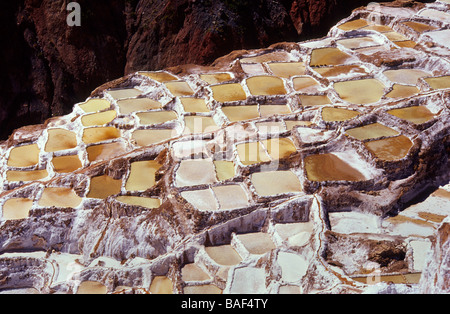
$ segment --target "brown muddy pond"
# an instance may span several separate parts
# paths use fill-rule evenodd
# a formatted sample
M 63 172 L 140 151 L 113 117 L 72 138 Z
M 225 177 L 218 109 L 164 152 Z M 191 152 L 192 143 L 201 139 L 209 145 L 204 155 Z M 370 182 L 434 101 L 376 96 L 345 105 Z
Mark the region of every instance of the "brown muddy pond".
M 359 112 L 351 110 L 341 108 L 337 108 L 327 107 L 322 109 L 322 119 L 327 122 L 335 122 L 333 121 L 339 122 L 346 121 L 350 119 L 354 118 L 360 114 Z
M 390 128 L 378 123 L 374 123 L 360 127 L 347 130 L 346 134 L 351 136 L 361 141 L 365 140 L 378 138 L 383 137 L 387 137 L 399 135 L 400 133 Z
M 306 157 L 304 161 L 307 176 L 310 181 L 361 181 L 366 179 L 364 175 L 359 171 L 341 159 L 337 156 L 333 154 L 318 154 L 316 155 L 311 155 Z
M 368 142 L 365 143 L 365 146 L 380 159 L 386 161 L 394 161 L 402 159 L 406 157 L 413 145 L 410 139 L 405 136 L 401 135 L 396 137 L 379 140 Z
M 414 107 L 409 107 L 405 108 L 395 109 L 387 111 L 387 113 L 388 113 L 399 118 L 410 122 L 416 124 L 422 124 L 431 120 L 436 116 L 426 107 L 424 106 L 412 106 Z

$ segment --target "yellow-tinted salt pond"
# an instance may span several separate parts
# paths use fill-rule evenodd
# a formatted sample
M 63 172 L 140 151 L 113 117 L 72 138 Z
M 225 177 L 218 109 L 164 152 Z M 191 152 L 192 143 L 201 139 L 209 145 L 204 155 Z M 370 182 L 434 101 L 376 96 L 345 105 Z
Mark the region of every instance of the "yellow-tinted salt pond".
M 378 123 L 374 123 L 360 127 L 347 130 L 345 133 L 359 140 L 365 140 L 378 138 L 383 137 L 387 137 L 399 135 L 400 133 L 390 128 Z
M 426 24 L 417 22 L 410 21 L 404 22 L 401 23 L 407 26 L 420 33 L 422 33 L 426 31 L 429 31 L 437 29 L 436 27 Z
M 292 113 L 288 105 L 260 105 L 259 109 L 261 117 L 273 117 L 271 116 L 282 114 L 280 115 L 288 114 Z
M 239 157 L 242 164 L 246 165 L 250 165 L 258 163 L 270 161 L 271 160 L 269 156 L 264 148 L 260 142 L 250 142 L 246 143 L 237 145 L 237 152 Z
M 45 178 L 49 175 L 48 174 L 47 170 L 37 170 L 33 171 L 7 171 L 6 176 L 7 181 L 14 182 L 19 182 L 21 181 L 26 182 L 40 180 Z
M 194 92 L 186 81 L 171 81 L 165 83 L 166 86 L 172 94 L 172 95 L 177 96 L 189 96 L 194 94 Z
M 87 127 L 90 126 L 100 126 L 109 123 L 115 119 L 118 113 L 114 110 L 108 110 L 110 111 L 105 111 L 103 112 L 86 115 L 81 118 L 82 125 Z
M 145 111 L 157 109 L 161 109 L 162 107 L 161 103 L 158 102 L 154 100 L 147 98 L 140 98 L 136 99 L 127 99 L 118 101 L 117 103 L 119 107 L 119 112 L 124 115 L 139 111 Z
M 90 183 L 90 189 L 87 197 L 90 198 L 106 199 L 108 196 L 118 194 L 120 193 L 122 184 L 122 180 L 116 180 L 111 177 L 107 175 L 92 177 Z
M 135 140 L 137 145 L 142 146 L 147 146 L 158 143 L 163 142 L 172 138 L 178 136 L 178 132 L 174 129 L 150 129 L 146 130 L 137 130 L 133 132 L 132 138 Z
M 186 294 L 199 294 L 203 295 L 208 294 L 206 295 L 215 294 L 222 294 L 222 290 L 216 286 L 212 284 L 208 284 L 204 285 L 186 286 L 183 289 L 183 293 Z
M 304 63 L 302 62 L 280 62 L 278 63 L 268 63 L 268 66 L 274 75 L 280 77 L 285 78 L 289 78 L 293 76 L 304 75 L 305 73 L 306 68 Z
M 374 25 L 370 25 L 362 28 L 365 30 L 371 30 L 376 31 L 382 33 L 393 31 L 389 26 L 377 24 L 372 24 Z
M 120 99 L 136 97 L 142 94 L 142 91 L 139 90 L 134 88 L 124 88 L 126 89 L 122 89 L 108 90 L 107 93 L 109 93 L 114 99 L 118 100 Z
M 165 276 L 157 276 L 155 277 L 154 277 L 149 288 L 150 293 L 153 294 L 173 294 L 173 284 L 171 280 Z
M 149 125 L 162 124 L 170 121 L 175 120 L 178 118 L 177 113 L 174 111 L 155 111 L 151 112 L 147 112 L 137 113 L 139 120 L 142 125 Z
M 410 40 L 406 40 L 404 41 L 396 41 L 395 44 L 400 47 L 407 48 L 413 48 L 418 44 L 415 42 Z
M 311 126 L 312 124 L 312 122 L 308 121 L 299 121 L 289 120 L 285 120 L 286 128 L 289 131 L 291 131 L 294 127 L 299 126 Z
M 359 115 L 360 113 L 356 111 L 340 108 L 327 107 L 322 109 L 322 119 L 327 122 L 335 122 L 333 121 L 340 122 L 345 121 L 353 118 Z
M 88 160 L 91 162 L 105 160 L 113 158 L 125 153 L 126 149 L 124 144 L 120 142 L 115 143 L 110 143 L 106 144 L 94 145 L 87 147 L 86 150 L 88 154 Z
M 342 181 L 340 180 L 349 181 L 361 181 L 366 179 L 364 175 L 359 171 L 344 161 L 334 154 L 319 154 L 307 156 L 304 160 L 304 163 L 307 176 L 310 181 Z
M 349 31 L 359 29 L 363 27 L 368 26 L 368 22 L 366 20 L 362 19 L 355 19 L 357 20 L 350 21 L 342 24 L 338 26 L 338 28 L 344 31 Z
M 213 260 L 218 264 L 224 266 L 231 266 L 239 264 L 242 260 L 241 256 L 237 253 L 231 245 L 223 245 L 219 246 L 215 246 L 205 247 L 206 252 L 212 260 Z
M 24 219 L 28 218 L 33 202 L 33 200 L 25 198 L 13 198 L 6 201 L 3 206 L 2 211 L 2 218 L 5 220 L 17 220 Z
M 301 91 L 306 92 L 311 91 L 315 92 L 319 87 L 320 89 L 320 84 L 313 78 L 308 76 L 306 77 L 295 77 L 293 80 L 294 89 L 297 91 Z
M 314 67 L 317 66 L 325 66 L 342 65 L 347 61 L 351 59 L 351 56 L 343 52 L 337 48 L 320 48 L 312 50 L 311 57 L 310 66 Z
M 107 292 L 107 287 L 101 283 L 96 281 L 83 281 L 78 288 L 77 293 L 78 294 L 82 295 L 83 294 L 96 294 L 100 295 L 108 293 Z
M 386 93 L 386 97 L 391 98 L 404 98 L 412 96 L 417 94 L 421 91 L 415 86 L 410 86 L 406 85 L 394 84 L 393 87 L 392 91 L 387 94 Z
M 37 144 L 32 144 L 30 145 L 26 145 L 13 148 L 10 153 L 8 160 L 7 165 L 11 167 L 27 167 L 35 165 L 39 163 L 39 155 L 40 151 Z
M 135 206 L 139 206 L 150 209 L 154 209 L 160 207 L 161 205 L 161 200 L 159 199 L 146 197 L 132 196 L 119 196 L 115 199 L 118 201 L 125 204 Z
M 290 193 L 296 193 L 302 191 L 302 187 L 300 182 L 298 178 L 292 171 L 288 170 L 289 171 L 280 171 L 258 172 L 251 174 L 251 181 L 256 190 L 257 194 L 260 196 L 271 196 L 279 194 Z
M 410 39 L 402 34 L 398 33 L 394 31 L 391 31 L 393 32 L 388 32 L 383 34 L 391 41 L 394 42 L 405 41 Z
M 289 156 L 297 151 L 297 149 L 291 139 L 285 138 L 276 138 L 274 139 L 266 140 L 262 141 L 262 143 L 265 147 L 270 157 L 274 160 L 276 160 L 289 157 Z
M 244 106 L 232 106 L 222 107 L 222 110 L 227 117 L 231 122 L 234 122 L 254 119 L 260 117 L 259 112 L 258 105 L 246 105 Z
M 356 74 L 367 74 L 366 70 L 360 66 L 356 65 L 340 65 L 342 66 L 325 67 L 315 68 L 314 71 L 315 71 L 321 75 L 321 76 L 329 78 L 337 77 L 341 75 Z
M 242 63 L 254 63 L 275 62 L 284 62 L 289 60 L 289 54 L 285 51 L 275 51 L 271 52 L 252 57 L 247 57 L 240 59 L 241 64 Z
M 237 83 L 229 83 L 231 84 L 226 84 L 211 86 L 211 90 L 213 91 L 213 97 L 216 101 L 221 102 L 226 102 L 239 101 L 246 100 L 247 97 L 245 92 L 241 84 Z
M 118 138 L 122 135 L 121 134 L 120 130 L 114 127 L 91 127 L 93 128 L 88 128 L 84 129 L 82 140 L 85 144 L 91 144 Z
M 48 129 L 48 139 L 45 148 L 45 152 L 54 152 L 63 150 L 70 149 L 77 147 L 77 139 L 75 133 L 68 130 L 62 129 Z
M 235 164 L 231 161 L 227 161 L 217 160 L 219 161 L 214 161 L 217 179 L 220 181 L 224 181 L 233 178 L 236 174 L 235 168 Z
M 441 76 L 443 77 L 439 77 L 425 78 L 425 80 L 429 85 L 432 89 L 441 89 L 450 88 L 450 76 Z
M 272 76 L 253 76 L 255 77 L 248 78 L 246 82 L 251 94 L 255 96 L 281 95 L 286 94 L 286 90 L 282 79 L 278 77 Z
M 60 173 L 69 173 L 79 169 L 82 167 L 82 164 L 78 156 L 79 155 L 68 155 L 70 156 L 65 156 L 53 157 L 52 162 L 53 167 L 55 172 Z
M 144 191 L 152 187 L 156 184 L 155 173 L 161 168 L 161 164 L 153 160 L 147 161 L 140 161 L 131 163 L 130 174 L 126 183 L 125 188 L 128 191 Z
M 182 279 L 184 282 L 193 281 L 203 281 L 211 279 L 211 277 L 197 265 L 194 263 L 190 263 L 192 264 L 187 264 L 182 268 L 181 273 Z
M 276 248 L 276 247 L 269 234 L 261 232 L 254 233 L 242 234 L 237 235 L 238 240 L 243 244 L 247 251 L 251 254 L 264 254 Z
M 108 109 L 111 107 L 111 104 L 108 100 L 104 99 L 91 99 L 86 102 L 78 106 L 86 113 L 91 113 L 100 111 Z
M 45 188 L 39 201 L 37 205 L 44 207 L 53 207 L 71 208 L 75 208 L 81 204 L 82 198 L 77 195 L 74 190 L 69 188 L 55 187 L 51 187 L 49 188 Z
M 188 97 L 181 97 L 180 100 L 183 106 L 185 111 L 190 113 L 201 112 L 210 112 L 209 108 L 207 106 L 205 99 Z
M 299 95 L 300 102 L 302 106 L 320 106 L 324 105 L 331 104 L 331 101 L 327 95 Z
M 422 124 L 429 121 L 435 117 L 435 116 L 427 107 L 423 106 L 412 106 L 414 107 L 409 107 L 405 108 L 395 109 L 387 111 L 387 113 L 388 113 L 399 118 L 410 122 L 416 124 Z
M 399 84 L 412 85 L 416 85 L 418 81 L 420 78 L 430 76 L 431 74 L 422 70 L 414 69 L 398 69 L 396 70 L 388 70 L 383 72 L 384 75 L 390 80 L 395 83 Z
M 185 123 L 185 127 L 184 134 L 195 134 L 213 132 L 214 132 L 221 128 L 217 125 L 212 117 L 194 116 L 186 116 L 184 117 Z
M 412 148 L 413 144 L 409 138 L 405 136 L 401 135 L 400 136 L 379 140 L 368 142 L 365 143 L 365 146 L 380 159 L 386 161 L 392 161 L 399 160 L 407 156 L 408 152 Z
M 213 84 L 217 84 L 232 80 L 232 76 L 228 73 L 215 73 L 213 74 L 206 74 L 200 75 L 200 79 L 201 79 L 211 85 Z
M 361 80 L 348 81 L 342 82 L 338 82 L 334 84 L 334 88 L 339 95 L 341 99 L 350 103 L 355 104 L 368 104 L 377 102 L 381 99 L 384 94 L 385 85 L 376 79 L 363 79 Z

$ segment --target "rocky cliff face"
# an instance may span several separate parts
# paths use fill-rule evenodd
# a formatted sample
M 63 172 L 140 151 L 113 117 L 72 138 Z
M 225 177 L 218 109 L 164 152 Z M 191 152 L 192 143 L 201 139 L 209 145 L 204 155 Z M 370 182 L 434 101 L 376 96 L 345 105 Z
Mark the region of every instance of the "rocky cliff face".
M 20 0 L 0 3 L 0 39 L 2 46 L 0 57 L 2 72 L 0 76 L 0 137 L 4 139 L 16 128 L 24 125 L 41 123 L 49 117 L 69 113 L 73 104 L 86 98 L 94 88 L 105 82 L 139 70 L 158 70 L 171 66 L 187 63 L 206 65 L 213 62 L 216 58 L 237 49 L 249 49 L 267 46 L 279 41 L 294 41 L 324 35 L 333 24 L 350 13 L 351 9 L 370 2 L 366 0 L 339 1 L 329 0 L 273 0 L 243 1 L 232 0 L 108 1 L 78 1 L 81 6 L 81 27 L 68 27 L 66 21 L 68 0 Z

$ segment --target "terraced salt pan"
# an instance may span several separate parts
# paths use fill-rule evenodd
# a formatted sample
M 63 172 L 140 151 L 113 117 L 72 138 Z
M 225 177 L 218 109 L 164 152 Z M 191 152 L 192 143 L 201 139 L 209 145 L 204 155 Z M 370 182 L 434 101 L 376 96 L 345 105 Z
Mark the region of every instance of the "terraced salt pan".
M 450 88 L 450 76 L 444 76 L 440 77 L 426 78 L 425 81 L 429 84 L 431 88 L 436 90 L 441 89 Z
M 357 111 L 340 108 L 327 107 L 322 109 L 322 119 L 327 122 L 340 121 L 346 121 L 353 118 L 354 118 L 361 114 Z
M 217 84 L 225 82 L 230 81 L 232 78 L 231 74 L 227 73 L 216 73 L 212 74 L 204 74 L 200 75 L 200 79 L 201 79 L 211 85 Z
M 106 160 L 113 158 L 126 153 L 126 148 L 123 142 L 116 142 L 114 143 L 103 144 L 97 145 L 93 145 L 86 148 L 88 156 L 88 160 L 91 162 Z
M 65 156 L 53 157 L 52 161 L 52 165 L 55 172 L 58 173 L 69 173 L 75 171 L 79 169 L 83 166 L 81 161 L 78 155 L 67 155 L 69 156 Z
M 82 121 L 83 126 L 87 127 L 92 126 L 101 126 L 109 123 L 115 119 L 118 113 L 114 110 L 108 110 L 110 111 L 105 111 L 103 112 L 86 115 L 81 118 L 81 123 Z
M 418 94 L 420 91 L 417 87 L 413 86 L 402 85 L 398 84 L 394 84 L 393 87 L 392 91 L 387 94 L 386 95 L 387 98 L 405 98 Z
M 304 76 L 306 77 L 295 77 L 293 80 L 294 89 L 297 91 L 306 92 L 304 93 L 311 92 L 316 92 L 320 88 L 320 84 L 314 78 L 309 76 Z M 316 71 L 318 70 L 317 68 Z
M 127 115 L 133 112 L 153 110 L 162 108 L 162 104 L 157 101 L 147 98 L 139 98 L 137 99 L 126 99 L 117 101 L 118 107 L 119 105 L 119 110 L 120 114 L 125 115 Z
M 2 220 L 17 220 L 24 219 L 28 218 L 30 210 L 33 204 L 33 200 L 25 198 L 13 198 L 6 201 L 3 206 L 2 211 Z
M 260 117 L 259 110 L 259 106 L 257 105 L 246 105 L 244 106 L 232 106 L 222 107 L 223 112 L 230 121 L 231 122 L 235 122 L 247 120 L 255 119 Z
M 89 191 L 87 195 L 88 198 L 106 199 L 108 196 L 119 194 L 121 190 L 122 184 L 122 180 L 117 180 L 107 175 L 101 175 L 103 176 L 91 177 Z
M 340 155 L 348 158 L 340 158 L 340 156 L 332 153 L 333 154 L 320 154 L 307 156 L 304 160 L 306 173 L 309 180 L 314 181 L 362 181 L 367 179 L 366 175 L 363 174 L 360 167 L 353 167 L 351 163 L 348 162 L 350 154 Z M 355 160 L 355 156 L 351 159 Z M 359 164 L 361 164 L 360 160 Z
M 141 124 L 144 125 L 151 125 L 162 124 L 170 121 L 175 120 L 179 117 L 178 116 L 175 111 L 154 111 L 150 112 L 145 112 L 137 113 L 137 117 L 138 117 Z
M 197 112 L 210 112 L 210 109 L 208 108 L 205 100 L 200 98 L 184 97 L 180 98 L 180 99 L 185 111 L 190 113 Z
M 292 171 L 288 170 L 289 171 L 278 171 L 258 172 L 251 174 L 251 181 L 258 195 L 263 197 L 268 196 L 274 196 L 280 194 L 293 193 L 297 193 L 302 191 L 302 187 L 300 182 L 298 178 Z
M 348 81 L 342 82 L 338 82 L 333 85 L 335 89 L 341 99 L 352 104 L 369 104 L 377 102 L 381 99 L 384 94 L 385 87 L 383 83 L 376 79 L 363 79 L 361 80 Z
M 212 184 L 217 182 L 215 168 L 215 166 L 212 159 L 197 159 L 193 160 L 183 160 L 180 165 L 176 173 L 175 180 L 175 184 L 179 187 L 192 186 L 206 184 Z
M 257 96 L 282 95 L 287 93 L 284 85 L 283 80 L 278 77 L 272 76 L 255 76 L 247 79 L 246 83 L 252 95 Z
M 131 163 L 130 168 L 130 173 L 125 185 L 125 189 L 128 191 L 144 191 L 152 187 L 156 184 L 155 173 L 160 169 L 162 165 L 157 162 L 158 161 L 151 160 L 147 161 L 140 161 Z
M 99 295 L 106 294 L 107 292 L 107 287 L 101 283 L 100 282 L 92 281 L 83 281 L 78 288 L 77 293 L 82 295 L 85 294 L 92 294 Z
M 182 280 L 186 282 L 193 281 L 203 281 L 210 280 L 211 278 L 204 270 L 200 268 L 197 264 L 191 263 L 192 264 L 187 264 L 182 268 L 181 272 Z
M 295 76 L 304 75 L 306 70 L 306 65 L 302 62 L 276 62 L 272 63 L 268 63 L 268 66 L 274 75 L 280 77 L 285 78 L 289 78 Z
M 422 70 L 414 69 L 399 69 L 397 70 L 388 70 L 383 72 L 383 73 L 387 78 L 393 82 L 398 84 L 411 85 L 415 85 L 417 84 L 419 79 L 424 77 L 428 77 L 431 76 L 431 73 Z
M 49 175 L 47 171 L 47 170 L 22 171 L 16 171 L 10 170 L 6 172 L 6 177 L 7 181 L 14 182 L 28 182 L 40 180 L 45 178 Z
M 313 50 L 311 54 L 310 67 L 321 66 L 328 66 L 341 65 L 352 60 L 352 57 L 344 52 L 337 48 L 319 48 Z
M 67 188 L 51 187 L 49 188 L 45 188 L 39 201 L 37 205 L 44 207 L 61 207 L 63 208 L 67 207 L 74 208 L 78 207 L 82 203 L 82 198 L 77 195 L 73 189 Z
M 90 99 L 84 103 L 80 104 L 79 107 L 86 113 L 91 113 L 105 110 L 110 108 L 111 104 L 108 100 L 104 99 Z
M 303 106 L 321 106 L 325 105 L 330 104 L 332 103 L 328 96 L 326 95 L 299 95 L 298 97 L 300 100 L 300 104 Z
M 135 141 L 138 146 L 147 146 L 163 142 L 172 138 L 177 137 L 178 133 L 175 129 L 146 129 L 142 130 L 137 130 L 133 132 L 132 137 Z
M 113 139 L 120 138 L 121 134 L 120 130 L 114 127 L 91 127 L 93 128 L 88 128 L 84 129 L 83 134 L 82 141 L 87 144 L 91 144 L 105 141 Z
M 159 199 L 147 197 L 133 196 L 119 196 L 115 199 L 120 202 L 128 205 L 144 207 L 144 208 L 153 209 L 157 208 L 161 206 L 161 200 Z
M 378 138 L 383 137 L 387 137 L 399 135 L 399 132 L 383 125 L 378 123 L 373 124 L 365 125 L 366 126 L 350 129 L 345 133 L 357 139 L 361 140 L 365 140 Z
M 142 91 L 135 88 L 129 88 L 125 89 L 121 89 L 109 90 L 106 92 L 111 95 L 115 100 L 118 100 L 128 98 L 136 97 L 142 94 Z
M 213 132 L 214 132 L 221 128 L 216 124 L 215 120 L 211 117 L 195 116 L 186 116 L 184 117 L 185 123 L 185 128 L 183 133 L 184 135 L 189 134 L 199 134 Z
M 241 257 L 231 245 L 223 245 L 219 246 L 209 246 L 204 248 L 209 257 L 213 260 L 218 264 L 224 266 L 233 266 L 238 264 L 242 261 Z
M 175 96 L 189 96 L 194 94 L 194 92 L 187 82 L 183 81 L 172 81 L 164 83 L 171 93 Z
M 173 283 L 171 279 L 165 276 L 155 276 L 153 279 L 151 284 L 149 288 L 150 293 L 155 294 L 173 294 Z
M 75 133 L 71 131 L 65 129 L 61 129 L 50 129 L 46 132 L 48 132 L 48 139 L 45 146 L 45 152 L 53 152 L 65 150 L 70 149 L 77 147 L 77 137 Z
M 413 145 L 410 139 L 406 136 L 400 135 L 400 136 L 384 139 L 368 142 L 365 143 L 365 146 L 378 158 L 385 161 L 394 161 L 402 159 L 406 157 Z
M 255 233 L 241 234 L 237 235 L 237 239 L 242 243 L 245 248 L 250 254 L 254 254 L 259 255 L 267 253 L 276 248 L 274 243 L 269 234 L 260 232 L 259 233 Z
M 30 145 L 26 145 L 13 148 L 10 153 L 8 160 L 7 165 L 11 167 L 27 167 L 39 164 L 39 158 L 40 150 L 37 144 L 32 144 Z
M 221 102 L 230 102 L 237 101 L 246 100 L 247 96 L 241 84 L 237 83 L 231 83 L 227 84 L 215 85 L 210 87 L 213 93 L 213 97 L 216 101 Z
M 411 107 L 406 107 L 408 108 L 393 109 L 386 112 L 401 119 L 406 120 L 412 123 L 417 124 L 422 124 L 429 121 L 435 117 L 435 116 L 427 107 L 423 106 L 415 106 Z

